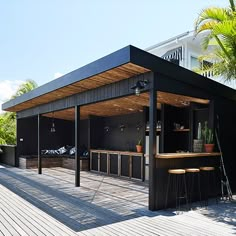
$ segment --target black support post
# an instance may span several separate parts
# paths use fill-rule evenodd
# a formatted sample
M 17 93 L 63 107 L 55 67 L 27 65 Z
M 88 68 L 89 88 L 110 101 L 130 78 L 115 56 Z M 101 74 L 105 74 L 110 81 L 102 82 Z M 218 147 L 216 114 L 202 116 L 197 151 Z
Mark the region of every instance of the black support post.
M 89 114 L 88 121 L 88 147 L 89 157 L 90 157 L 91 142 L 91 135 L 92 137 L 91 132 L 91 117 Z M 88 169 L 90 172 L 91 168 L 90 169 L 91 166 L 91 162 L 90 164 L 91 159 L 89 158 Z
M 164 153 L 164 139 L 165 135 L 164 137 L 165 127 L 165 105 L 163 104 L 161 104 L 161 128 L 159 140 L 160 143 L 159 144 L 160 150 L 159 151 L 160 153 Z
M 148 107 L 143 107 L 142 121 L 141 128 L 140 128 L 142 132 L 143 148 L 143 153 L 145 153 L 146 145 L 147 145 L 146 142 L 146 131 L 147 117 Z M 145 181 L 145 156 L 143 156 L 143 164 L 142 162 L 143 168 L 142 172 L 143 174 L 142 181 Z
M 17 145 L 15 157 L 15 167 L 19 167 L 19 157 L 20 155 L 19 151 L 19 147 L 21 144 L 20 145 L 19 134 L 19 130 L 18 132 L 19 126 L 19 119 L 17 118 L 17 114 L 16 117 L 16 137 Z
M 80 185 L 80 157 L 79 153 L 80 141 L 80 108 L 79 106 L 75 106 L 75 147 L 76 151 L 75 154 L 75 187 L 79 187 Z
M 157 90 L 156 92 L 157 86 L 157 78 L 156 74 L 153 74 L 153 75 L 150 88 L 150 92 L 149 105 L 150 105 L 149 110 L 149 126 L 150 124 L 149 133 L 149 210 L 155 210 L 156 194 L 156 188 L 158 188 L 155 183 L 156 183 L 156 168 L 155 164 L 156 148 L 156 128 L 157 120 L 156 122 L 157 116 Z
M 38 114 L 38 174 L 42 174 L 42 165 L 41 154 L 41 150 L 40 135 L 40 124 L 41 116 L 42 115 Z

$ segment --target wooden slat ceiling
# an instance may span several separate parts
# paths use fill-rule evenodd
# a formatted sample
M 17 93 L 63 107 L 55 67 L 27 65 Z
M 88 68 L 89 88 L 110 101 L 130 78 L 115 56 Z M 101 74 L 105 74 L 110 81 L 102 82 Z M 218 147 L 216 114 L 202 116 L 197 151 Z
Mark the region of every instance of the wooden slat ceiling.
M 128 63 L 121 66 L 114 68 L 110 70 L 91 77 L 64 87 L 43 95 L 17 105 L 9 108 L 8 111 L 16 112 L 19 111 L 31 108 L 35 106 L 47 103 L 63 98 L 79 93 L 112 83 L 138 75 L 150 71 L 147 69 L 131 63 Z
M 142 112 L 143 106 L 149 106 L 149 93 L 143 93 L 139 96 L 133 95 L 132 96 L 124 97 L 107 101 L 92 104 L 81 107 L 80 114 L 82 119 L 86 119 L 89 115 L 100 116 L 104 117 L 111 116 L 121 115 L 133 113 Z M 189 106 L 189 103 L 192 102 L 203 104 L 208 104 L 209 100 L 202 99 L 191 97 L 174 94 L 158 91 L 157 94 L 157 108 L 160 109 L 160 104 L 168 104 L 177 107 L 184 107 Z M 58 111 L 51 113 L 44 114 L 44 116 L 50 117 L 54 116 L 55 118 L 69 120 L 74 120 L 74 108 Z

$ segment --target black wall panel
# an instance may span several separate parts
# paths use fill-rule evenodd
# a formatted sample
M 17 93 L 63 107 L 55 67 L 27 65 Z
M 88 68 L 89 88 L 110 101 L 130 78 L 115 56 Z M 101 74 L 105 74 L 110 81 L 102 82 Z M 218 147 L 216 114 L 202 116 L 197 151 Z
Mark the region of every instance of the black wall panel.
M 54 120 L 55 124 L 56 132 L 51 134 L 50 130 L 52 123 L 52 119 L 45 117 L 41 117 L 40 130 L 41 145 L 41 149 L 57 149 L 63 146 L 67 145 L 74 146 L 74 122 L 57 119 Z M 37 117 L 29 117 L 31 118 L 18 119 L 17 124 L 17 156 L 24 155 L 37 155 L 37 125 L 38 127 Z M 87 131 L 85 136 L 81 134 L 81 143 L 87 144 Z M 85 132 L 86 126 L 86 122 L 81 130 L 81 131 Z
M 142 139 L 145 126 L 142 122 L 143 117 L 141 112 L 136 114 L 108 117 L 104 118 L 94 117 L 92 118 L 91 127 L 91 148 L 99 148 L 108 150 L 131 151 L 136 151 L 136 145 L 139 139 Z M 123 132 L 121 130 L 120 125 L 125 125 Z M 137 125 L 141 125 L 142 127 L 137 131 Z M 107 132 L 104 128 L 109 126 L 109 130 Z
M 24 155 L 37 154 L 37 143 L 38 129 L 37 131 L 38 123 L 37 116 L 28 118 L 22 119 L 18 119 L 17 122 L 17 156 Z
M 88 120 L 81 120 L 80 123 L 80 145 L 82 146 L 86 146 L 84 147 L 88 148 Z
M 215 108 L 215 127 L 216 129 L 217 127 L 220 144 L 222 150 L 225 167 L 229 180 L 232 190 L 235 194 L 236 190 L 236 174 L 235 169 L 236 163 L 235 152 L 234 147 L 235 149 L 236 119 L 236 104 L 228 100 L 225 100 L 221 98 L 222 99 L 216 99 L 214 104 Z M 217 120 L 217 115 L 219 118 L 219 123 Z M 215 143 L 216 145 L 216 140 Z
M 41 117 L 40 129 L 41 145 L 41 149 L 57 149 L 65 145 L 74 146 L 75 140 L 74 121 L 70 121 L 58 119 L 54 119 L 56 131 L 55 133 L 51 133 L 50 130 L 52 123 L 52 119 L 47 117 Z M 37 155 L 37 150 L 38 130 L 37 132 L 38 122 L 36 115 L 35 117 L 26 118 L 22 119 L 18 119 L 17 124 L 17 156 L 24 155 Z M 84 146 L 88 147 L 88 120 L 82 120 L 80 127 L 80 144 Z
M 184 151 L 188 151 L 190 150 L 189 141 L 189 132 L 175 132 L 175 130 L 174 123 L 178 123 L 180 126 L 184 126 L 184 128 L 190 128 L 189 119 L 189 109 L 187 108 L 179 108 L 171 106 L 165 105 L 164 108 L 165 115 L 164 126 L 164 152 L 172 152 L 174 153 L 179 150 Z

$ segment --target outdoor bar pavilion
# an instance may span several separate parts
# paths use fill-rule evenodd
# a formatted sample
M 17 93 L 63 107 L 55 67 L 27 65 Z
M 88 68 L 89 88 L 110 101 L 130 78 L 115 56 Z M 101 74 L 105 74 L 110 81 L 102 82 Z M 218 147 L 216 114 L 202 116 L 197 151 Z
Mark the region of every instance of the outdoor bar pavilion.
M 236 162 L 234 147 L 234 137 L 236 133 L 236 92 L 232 89 L 135 47 L 128 46 L 35 89 L 28 93 L 7 102 L 2 105 L 3 110 L 17 112 L 17 142 L 16 165 L 19 165 L 20 157 L 26 155 L 37 155 L 38 173 L 42 174 L 43 159 L 40 151 L 67 145 L 75 145 L 75 186 L 80 186 L 80 157 L 79 150 L 81 145 L 86 146 L 90 157 L 89 169 L 104 173 L 137 178 L 149 182 L 149 210 L 155 210 L 164 208 L 168 172 L 168 168 L 176 168 L 195 167 L 201 165 L 213 165 L 218 167 L 220 160 L 217 145 L 214 153 L 193 153 L 193 141 L 196 137 L 198 123 L 208 121 L 209 126 L 213 129 L 217 127 L 226 168 L 233 193 L 236 189 L 235 173 L 234 169 Z M 143 153 L 136 153 L 135 146 L 139 139 L 143 141 Z M 52 121 L 55 126 L 56 132 L 50 132 Z M 174 127 L 177 123 L 181 127 Z

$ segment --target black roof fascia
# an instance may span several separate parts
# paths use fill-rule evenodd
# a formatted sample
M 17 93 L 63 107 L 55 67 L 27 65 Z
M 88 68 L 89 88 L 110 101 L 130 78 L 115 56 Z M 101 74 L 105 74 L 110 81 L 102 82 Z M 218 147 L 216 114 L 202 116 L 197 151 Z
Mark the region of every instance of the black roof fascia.
M 187 69 L 170 62 L 138 48 L 132 47 L 131 50 L 131 62 L 134 64 L 139 65 L 148 69 L 155 73 L 155 72 L 163 75 L 175 80 L 185 83 L 203 90 L 212 95 L 224 97 L 231 100 L 236 101 L 236 91 L 233 89 L 196 73 Z
M 67 74 L 66 74 L 59 78 L 51 81 L 29 92 L 7 102 L 1 105 L 3 110 L 4 110 L 19 104 L 40 96 L 69 85 L 100 73 L 122 65 L 130 62 L 130 51 L 131 45 L 129 45 L 108 55 L 97 60 Z
M 130 45 L 106 56 L 91 63 L 85 66 L 73 71 L 59 78 L 41 86 L 30 92 L 7 102 L 2 105 L 3 110 L 45 94 L 79 81 L 127 63 L 129 62 L 151 70 L 152 71 L 157 73 L 162 74 L 170 78 L 190 85 L 202 89 L 208 93 L 212 95 L 220 96 L 236 101 L 236 94 L 235 90 L 212 80 L 202 76 L 194 72 L 167 61 L 150 53 Z

